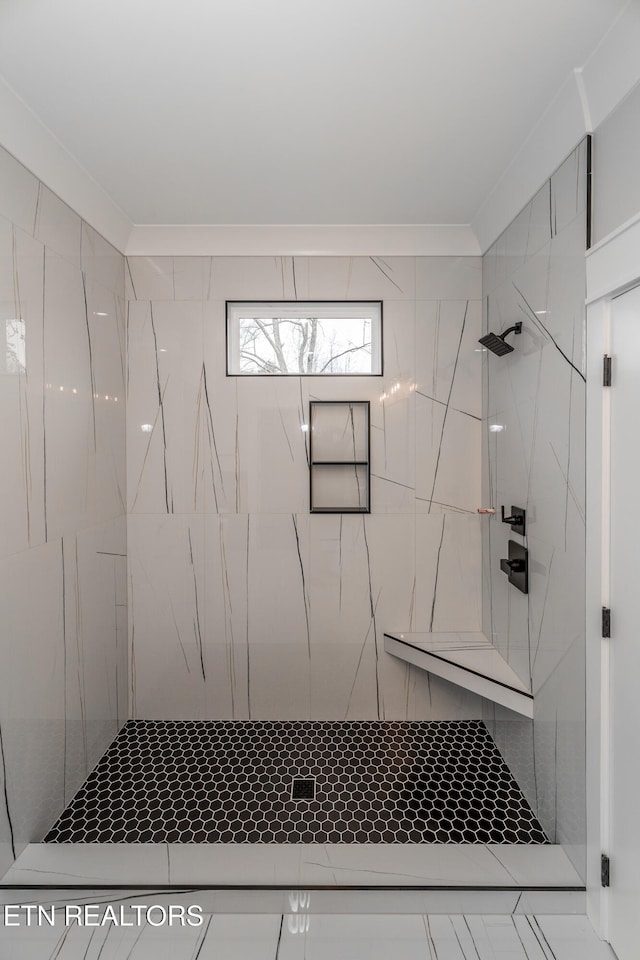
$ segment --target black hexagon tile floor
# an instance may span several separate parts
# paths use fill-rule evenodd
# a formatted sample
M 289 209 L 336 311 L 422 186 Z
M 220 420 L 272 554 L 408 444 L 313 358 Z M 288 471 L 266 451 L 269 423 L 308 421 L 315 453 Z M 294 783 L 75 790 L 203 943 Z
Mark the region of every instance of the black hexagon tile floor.
M 408 722 L 352 721 L 135 721 L 128 722 L 46 838 L 45 842 L 408 843 L 548 843 L 547 838 L 498 751 L 484 724 L 478 721 Z

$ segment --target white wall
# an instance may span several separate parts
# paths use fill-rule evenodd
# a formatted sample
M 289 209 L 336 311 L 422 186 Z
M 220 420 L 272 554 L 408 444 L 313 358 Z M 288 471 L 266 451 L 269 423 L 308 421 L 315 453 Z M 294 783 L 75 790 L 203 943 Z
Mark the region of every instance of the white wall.
M 640 163 L 640 85 L 626 97 L 618 107 L 597 129 L 594 136 L 594 186 L 593 190 L 594 210 L 594 229 L 593 242 L 597 243 L 640 211 L 640 179 L 637 174 Z
M 0 149 L 0 518 L 0 876 L 27 842 L 41 839 L 105 749 L 127 713 L 126 605 L 124 279 L 122 256 L 6 152 Z M 24 358 L 16 358 L 15 341 L 7 329 L 24 332 Z
M 480 258 L 441 257 L 165 257 L 129 259 L 127 444 L 133 716 L 147 718 L 439 718 L 480 716 L 479 700 L 396 660 L 382 651 L 384 630 L 478 629 L 480 624 L 480 519 L 475 515 L 480 493 Z M 384 378 L 226 378 L 225 373 L 225 299 L 298 299 L 380 299 L 384 300 Z M 309 516 L 306 420 L 309 399 L 370 399 L 372 428 L 372 514 L 367 516 Z
M 484 325 L 496 333 L 522 320 L 523 332 L 509 338 L 516 351 L 501 359 L 487 353 L 484 368 L 484 499 L 496 508 L 524 507 L 527 512 L 526 544 L 529 550 L 529 592 L 526 596 L 510 586 L 498 563 L 507 553 L 508 539 L 520 540 L 496 515 L 487 525 L 483 539 L 483 594 L 484 630 L 534 694 L 534 724 L 502 709 L 486 706 L 486 718 L 509 765 L 551 838 L 564 845 L 579 871 L 584 873 L 585 815 L 585 341 L 586 143 L 584 139 L 483 257 Z

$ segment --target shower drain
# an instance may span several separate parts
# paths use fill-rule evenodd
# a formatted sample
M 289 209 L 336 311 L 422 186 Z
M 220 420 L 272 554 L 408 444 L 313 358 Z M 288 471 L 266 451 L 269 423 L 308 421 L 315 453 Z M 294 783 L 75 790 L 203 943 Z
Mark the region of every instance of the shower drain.
M 315 778 L 294 778 L 292 785 L 291 799 L 296 800 L 311 800 L 315 799 Z

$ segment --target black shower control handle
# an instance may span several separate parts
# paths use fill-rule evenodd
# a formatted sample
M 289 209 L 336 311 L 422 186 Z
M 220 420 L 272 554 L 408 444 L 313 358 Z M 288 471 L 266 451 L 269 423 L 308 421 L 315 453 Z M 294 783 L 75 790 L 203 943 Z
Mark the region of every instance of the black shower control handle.
M 514 513 L 511 517 L 504 517 L 505 509 L 503 504 L 501 507 L 501 521 L 505 523 L 512 524 L 521 524 L 523 520 L 523 512 Z
M 525 535 L 525 529 L 526 509 L 511 505 L 511 515 L 507 517 L 505 514 L 505 510 L 504 505 L 501 505 L 501 520 L 502 522 L 510 525 L 513 531 L 521 535 Z
M 528 593 L 528 549 L 521 544 L 513 540 L 509 540 L 508 545 L 508 558 L 504 558 L 500 559 L 500 570 L 507 575 L 510 584 L 525 594 Z

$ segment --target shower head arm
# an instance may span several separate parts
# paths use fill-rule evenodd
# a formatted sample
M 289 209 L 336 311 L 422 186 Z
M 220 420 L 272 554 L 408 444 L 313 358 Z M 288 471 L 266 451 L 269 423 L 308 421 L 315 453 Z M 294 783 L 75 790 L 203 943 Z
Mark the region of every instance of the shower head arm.
M 512 326 L 510 327 L 501 334 L 499 335 L 499 339 L 504 341 L 505 337 L 511 333 L 521 334 L 522 330 L 522 322 L 517 322 Z

